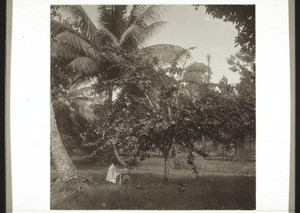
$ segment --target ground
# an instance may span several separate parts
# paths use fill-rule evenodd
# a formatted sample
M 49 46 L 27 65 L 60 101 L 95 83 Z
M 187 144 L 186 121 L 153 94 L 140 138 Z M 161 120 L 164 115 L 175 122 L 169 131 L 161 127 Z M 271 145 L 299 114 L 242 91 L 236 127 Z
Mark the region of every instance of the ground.
M 199 171 L 199 178 L 196 179 L 192 171 L 180 169 L 171 169 L 170 185 L 163 184 L 163 158 L 151 158 L 144 161 L 142 165 L 130 172 L 131 182 L 120 185 L 111 184 L 105 181 L 107 171 L 108 167 L 88 160 L 78 158 L 73 160 L 81 176 L 88 177 L 94 184 L 86 184 L 78 188 L 76 183 L 72 182 L 62 185 L 56 184 L 52 184 L 51 189 L 51 209 L 115 209 L 164 210 L 205 210 L 212 209 L 216 210 L 220 209 L 255 209 L 255 162 L 230 162 L 222 160 L 207 160 L 203 161 L 203 165 Z M 51 170 L 51 178 L 55 178 L 57 171 Z

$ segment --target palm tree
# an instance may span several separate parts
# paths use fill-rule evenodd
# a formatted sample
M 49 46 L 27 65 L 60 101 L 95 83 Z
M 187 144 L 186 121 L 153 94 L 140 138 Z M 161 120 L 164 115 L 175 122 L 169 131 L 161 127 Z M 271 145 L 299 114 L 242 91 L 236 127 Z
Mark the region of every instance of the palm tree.
M 106 45 L 117 47 L 130 51 L 147 59 L 155 57 L 162 63 L 170 63 L 172 59 L 176 57 L 178 53 L 185 49 L 176 45 L 162 44 L 145 47 L 143 45 L 147 39 L 151 37 L 159 28 L 167 23 L 164 21 L 160 21 L 161 15 L 167 8 L 163 6 L 149 5 L 146 6 L 140 5 L 132 7 L 129 17 L 125 17 L 127 6 L 121 5 L 99 6 L 98 9 L 99 14 L 98 18 L 99 28 L 96 27 L 82 7 L 77 5 L 63 7 L 66 12 L 72 16 L 74 21 L 78 21 L 80 26 L 77 32 L 69 26 L 57 21 L 52 20 L 52 31 L 55 32 L 52 48 L 52 56 L 54 57 L 58 55 L 69 59 L 70 61 L 68 68 L 76 72 L 79 76 L 84 77 L 82 74 L 89 74 L 93 73 L 102 74 L 108 74 L 114 70 L 107 71 L 109 65 L 104 63 L 107 59 L 101 49 Z
M 55 91 L 52 96 L 51 105 L 51 158 L 56 168 L 57 168 L 58 176 L 57 180 L 61 180 L 66 181 L 78 178 L 78 175 L 75 167 L 70 159 L 62 141 L 58 128 L 53 105 L 56 106 L 53 103 L 63 106 L 68 109 L 68 116 L 73 124 L 77 124 L 74 119 L 74 115 L 77 114 L 89 122 L 93 122 L 96 118 L 90 106 L 89 102 L 92 101 L 95 103 L 94 98 L 87 95 L 91 93 L 91 85 L 86 85 L 85 81 L 83 81 L 75 86 L 71 84 L 72 87 L 68 88 L 68 93 L 64 92 L 64 89 L 60 89 L 63 90 L 59 92 Z M 57 91 L 57 85 L 52 85 L 52 89 Z M 101 100 L 97 97 L 97 101 Z M 55 99 L 53 96 L 56 96 Z
M 51 31 L 52 35 L 51 54 L 52 60 L 58 57 L 63 58 L 69 62 L 65 71 L 73 72 L 72 82 L 69 88 L 74 88 L 78 83 L 97 76 L 100 79 L 107 80 L 117 77 L 118 73 L 116 69 L 110 69 L 111 65 L 108 60 L 109 56 L 103 51 L 103 47 L 108 46 L 119 48 L 129 51 L 147 59 L 155 57 L 162 63 L 168 63 L 185 49 L 175 45 L 165 44 L 143 47 L 144 42 L 149 38 L 162 26 L 167 23 L 161 20 L 161 16 L 166 9 L 164 6 L 148 5 L 139 5 L 133 6 L 128 17 L 126 14 L 128 7 L 123 5 L 98 6 L 98 27 L 95 26 L 85 11 L 82 6 L 76 5 L 71 6 L 63 6 L 63 10 L 71 16 L 78 25 L 76 29 L 64 23 L 55 20 L 51 20 Z M 110 102 L 112 101 L 113 85 L 108 90 L 108 98 Z M 65 161 L 65 163 L 70 164 L 69 168 L 74 168 L 71 161 Z M 60 159 L 54 156 L 54 162 Z M 115 154 L 117 154 L 114 144 L 113 145 Z M 119 59 L 115 58 L 116 62 Z M 61 142 L 60 146 L 63 146 Z M 59 163 L 55 163 L 57 166 Z
M 78 178 L 78 175 L 76 170 L 72 162 L 69 157 L 67 152 L 63 144 L 58 130 L 54 112 L 52 101 L 51 103 L 51 133 L 51 154 L 56 168 L 58 172 L 58 180 L 68 181 L 69 180 Z

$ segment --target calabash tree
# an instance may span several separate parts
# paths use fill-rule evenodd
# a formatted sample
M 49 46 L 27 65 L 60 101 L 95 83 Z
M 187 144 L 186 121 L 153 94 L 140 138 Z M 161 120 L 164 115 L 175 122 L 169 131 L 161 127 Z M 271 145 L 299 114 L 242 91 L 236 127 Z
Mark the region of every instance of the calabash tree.
M 119 48 L 134 52 L 139 55 L 146 57 L 153 55 L 161 61 L 167 61 L 171 58 L 178 52 L 184 49 L 174 45 L 163 45 L 141 48 L 143 43 L 160 27 L 166 23 L 159 20 L 161 13 L 164 8 L 159 6 L 133 6 L 129 17 L 124 17 L 126 6 L 99 6 L 99 28 L 95 26 L 81 6 L 62 6 L 63 10 L 70 14 L 75 27 L 66 23 L 53 19 L 51 21 L 51 31 L 52 35 L 51 50 L 52 61 L 58 58 L 62 58 L 69 63 L 63 71 L 72 73 L 71 83 L 69 87 L 71 89 L 80 83 L 87 80 L 103 80 L 106 82 L 105 89 L 109 100 L 112 101 L 112 93 L 114 85 L 110 83 L 111 80 L 122 75 L 118 66 L 120 59 L 109 50 L 112 48 Z M 69 164 L 68 168 L 74 168 L 70 160 L 65 160 L 65 164 Z M 60 158 L 54 157 L 54 163 Z M 60 140 L 56 140 L 61 142 L 59 147 L 64 147 Z M 62 176 L 66 175 L 62 170 L 61 172 Z M 69 158 L 65 154 L 64 158 Z M 53 126 L 54 131 L 57 128 Z
M 201 132 L 191 121 L 191 105 L 194 102 L 181 89 L 180 81 L 171 76 L 174 74 L 181 74 L 182 70 L 173 64 L 167 68 L 155 69 L 153 65 L 146 61 L 142 61 L 140 57 L 131 55 L 129 61 L 135 66 L 127 66 L 123 62 L 124 69 L 127 70 L 126 75 L 118 82 L 121 89 L 118 99 L 114 101 L 107 120 L 98 130 L 105 131 L 103 140 L 107 141 L 112 140 L 118 140 L 122 142 L 118 144 L 118 148 L 122 149 L 128 156 L 132 163 L 136 163 L 137 159 L 143 160 L 145 157 L 150 156 L 151 151 L 158 149 L 163 155 L 164 163 L 164 179 L 167 184 L 169 181 L 169 162 L 171 149 L 176 144 L 188 150 L 191 157 L 194 150 L 203 156 L 207 154 L 202 150 L 197 150 L 194 146 L 194 142 L 199 136 Z

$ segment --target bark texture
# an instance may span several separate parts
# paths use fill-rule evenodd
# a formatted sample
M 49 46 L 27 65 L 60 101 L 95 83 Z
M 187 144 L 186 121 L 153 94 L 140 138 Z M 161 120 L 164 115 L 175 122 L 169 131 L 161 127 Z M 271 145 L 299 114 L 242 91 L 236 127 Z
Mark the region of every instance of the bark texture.
M 169 184 L 170 168 L 170 157 L 171 153 L 172 145 L 170 146 L 164 150 L 163 154 L 164 156 L 164 183 Z
M 164 181 L 165 183 L 169 183 L 169 175 L 170 171 L 169 166 L 169 156 L 165 156 L 164 159 Z
M 67 181 L 69 180 L 78 178 L 77 170 L 76 169 L 68 155 L 68 154 L 63 144 L 58 130 L 54 112 L 52 102 L 51 103 L 51 139 L 50 143 L 51 149 L 51 156 L 58 173 L 58 179 L 60 180 Z

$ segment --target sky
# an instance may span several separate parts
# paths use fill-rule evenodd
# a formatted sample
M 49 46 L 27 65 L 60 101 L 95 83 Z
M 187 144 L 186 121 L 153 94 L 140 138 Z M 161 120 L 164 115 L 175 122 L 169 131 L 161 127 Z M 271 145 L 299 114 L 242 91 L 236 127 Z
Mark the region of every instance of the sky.
M 228 82 L 233 84 L 239 82 L 239 74 L 230 71 L 226 59 L 237 52 L 239 48 L 235 48 L 234 39 L 237 34 L 237 31 L 232 23 L 222 21 L 222 20 L 211 18 L 213 17 L 205 13 L 205 7 L 200 7 L 196 11 L 194 7 L 187 5 L 174 5 L 169 7 L 166 13 L 162 16 L 162 20 L 168 22 L 168 24 L 164 26 L 151 38 L 146 42 L 145 46 L 159 44 L 174 44 L 185 48 L 196 47 L 191 53 L 192 57 L 188 60 L 187 65 L 191 63 L 196 62 L 207 64 L 206 54 L 211 54 L 210 65 L 213 74 L 211 77 L 211 81 L 217 83 L 224 76 L 228 77 Z M 89 5 L 83 5 L 84 8 L 96 26 L 98 26 L 97 21 L 97 6 Z

